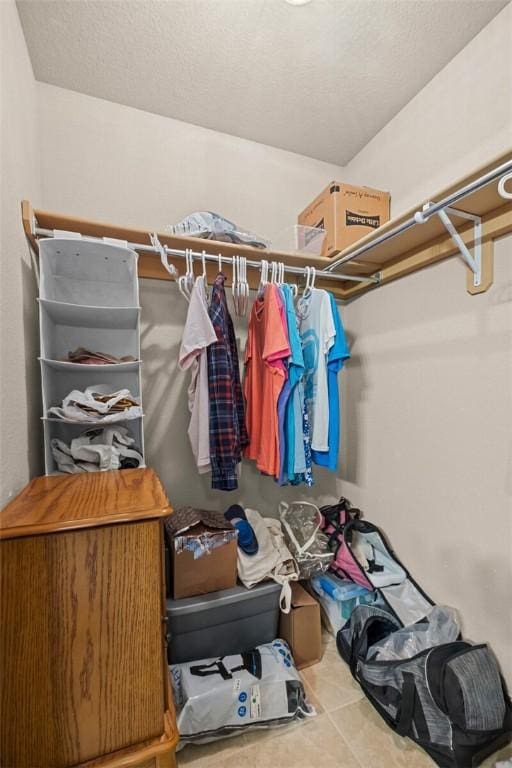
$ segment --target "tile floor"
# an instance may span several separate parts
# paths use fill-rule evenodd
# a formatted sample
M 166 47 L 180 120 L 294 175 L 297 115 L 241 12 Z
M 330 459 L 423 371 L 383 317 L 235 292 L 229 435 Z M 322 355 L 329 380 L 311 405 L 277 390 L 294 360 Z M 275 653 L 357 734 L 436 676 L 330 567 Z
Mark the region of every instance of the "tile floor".
M 178 766 L 193 768 L 435 768 L 435 763 L 410 740 L 399 737 L 390 730 L 363 696 L 359 687 L 353 680 L 347 667 L 338 654 L 333 639 L 327 634 L 324 638 L 324 655 L 320 663 L 303 671 L 302 675 L 311 702 L 317 710 L 317 717 L 279 729 L 255 732 L 201 746 L 189 745 L 178 754 Z M 512 758 L 512 744 L 484 762 L 481 768 L 491 768 L 497 761 Z

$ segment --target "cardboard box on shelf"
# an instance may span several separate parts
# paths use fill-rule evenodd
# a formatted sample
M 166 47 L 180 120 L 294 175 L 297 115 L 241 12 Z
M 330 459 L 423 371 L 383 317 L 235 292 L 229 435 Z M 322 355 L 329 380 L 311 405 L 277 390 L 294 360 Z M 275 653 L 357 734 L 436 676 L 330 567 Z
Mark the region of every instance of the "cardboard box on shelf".
M 295 582 L 291 584 L 292 590 L 291 611 L 287 614 L 280 613 L 280 637 L 289 644 L 297 669 L 301 669 L 312 665 L 320 661 L 322 657 L 322 646 L 320 606 L 316 599 L 299 584 Z
M 389 220 L 390 216 L 390 196 L 389 192 L 332 181 L 299 215 L 298 220 L 299 225 L 324 229 L 326 233 L 322 248 L 322 256 L 331 257 L 348 247 Z
M 220 513 L 186 507 L 177 510 L 165 520 L 165 526 L 170 546 L 171 556 L 171 594 L 176 599 L 196 596 L 231 588 L 236 586 L 237 572 L 237 531 Z

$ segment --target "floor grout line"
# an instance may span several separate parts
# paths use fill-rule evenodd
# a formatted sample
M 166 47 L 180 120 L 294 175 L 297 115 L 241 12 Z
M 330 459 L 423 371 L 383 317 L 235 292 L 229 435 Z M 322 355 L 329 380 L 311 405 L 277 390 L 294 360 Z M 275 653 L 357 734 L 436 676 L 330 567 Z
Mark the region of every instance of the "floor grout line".
M 349 742 L 345 737 L 340 729 L 334 720 L 330 715 L 330 713 L 326 713 L 330 722 L 340 737 L 347 747 L 349 751 L 354 758 L 357 764 L 361 768 L 365 768 L 358 755 L 354 751 L 351 746 Z M 337 709 L 332 711 L 338 711 Z

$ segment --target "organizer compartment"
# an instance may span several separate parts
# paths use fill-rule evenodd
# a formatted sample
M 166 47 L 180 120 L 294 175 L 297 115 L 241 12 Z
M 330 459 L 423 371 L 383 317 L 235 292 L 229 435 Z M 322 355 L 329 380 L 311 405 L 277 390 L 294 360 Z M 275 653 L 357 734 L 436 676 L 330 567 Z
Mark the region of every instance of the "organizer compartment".
M 131 420 L 125 420 L 114 423 L 106 424 L 96 423 L 98 424 L 72 423 L 49 419 L 43 419 L 43 424 L 45 443 L 45 459 L 46 475 L 61 474 L 58 469 L 51 451 L 51 440 L 55 438 L 59 439 L 69 445 L 72 439 L 77 437 L 89 429 L 96 427 L 108 426 L 113 427 L 121 426 L 127 428 L 130 432 L 131 436 L 135 439 L 135 446 L 144 457 L 143 422 L 143 417 Z
M 104 307 L 138 307 L 137 254 L 129 249 L 105 243 L 80 239 L 50 238 L 40 242 L 40 296 L 44 299 L 75 304 Z
M 129 390 L 134 397 L 140 398 L 140 378 L 138 374 L 140 363 L 111 366 L 82 366 L 68 364 L 69 368 L 63 369 L 59 367 L 54 367 L 54 363 L 41 360 L 43 398 L 48 407 L 61 404 L 63 399 L 74 389 L 83 390 L 89 386 L 102 384 L 108 386 L 112 392 L 125 388 Z M 45 412 L 45 416 L 49 415 Z
M 41 357 L 50 360 L 63 360 L 67 358 L 68 353 L 79 347 L 84 347 L 92 351 L 105 352 L 119 357 L 130 355 L 138 359 L 140 358 L 139 340 L 139 325 L 140 309 L 136 307 L 121 308 L 111 307 L 80 306 L 40 299 L 41 341 Z

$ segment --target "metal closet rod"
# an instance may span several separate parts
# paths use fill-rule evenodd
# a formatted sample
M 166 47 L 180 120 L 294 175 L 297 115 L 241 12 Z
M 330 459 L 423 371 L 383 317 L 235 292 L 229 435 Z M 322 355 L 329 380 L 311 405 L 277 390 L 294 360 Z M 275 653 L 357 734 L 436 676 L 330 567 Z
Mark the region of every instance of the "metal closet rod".
M 375 276 L 362 277 L 338 273 L 334 274 L 326 273 L 323 270 L 317 269 L 317 275 L 324 279 L 339 281 L 346 281 L 379 283 L 379 277 Z M 159 250 L 156 246 L 136 243 L 127 243 L 129 248 L 136 251 L 159 254 Z M 300 275 L 305 275 L 305 268 L 301 267 L 295 267 L 284 264 L 285 273 Z M 185 250 L 172 248 L 163 245 L 166 254 L 185 258 Z M 54 237 L 54 231 L 35 226 L 35 235 L 46 237 Z M 220 256 L 205 253 L 204 260 L 218 263 Z M 247 266 L 257 269 L 261 269 L 261 262 L 247 259 Z M 232 266 L 232 256 L 221 255 L 221 262 Z M 187 249 L 194 259 L 203 259 L 203 253 Z M 103 242 L 102 238 L 86 236 L 88 240 L 94 240 L 99 242 Z M 262 258 L 265 258 L 265 251 L 262 250 Z M 276 259 L 268 259 L 270 264 Z M 210 243 L 214 241 L 207 241 Z
M 496 168 L 436 203 L 432 203 L 425 210 L 419 211 L 400 225 L 365 244 L 343 257 L 334 260 L 321 272 L 329 273 L 336 268 L 361 256 L 379 245 L 392 239 L 416 225 L 426 222 L 431 216 L 446 208 L 451 206 L 468 195 L 496 180 L 512 170 L 512 161 L 508 161 Z

